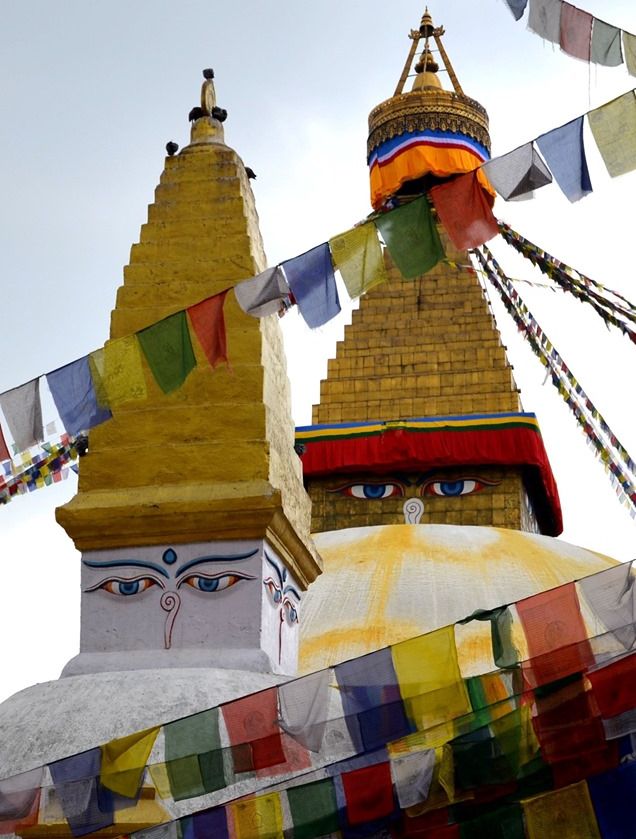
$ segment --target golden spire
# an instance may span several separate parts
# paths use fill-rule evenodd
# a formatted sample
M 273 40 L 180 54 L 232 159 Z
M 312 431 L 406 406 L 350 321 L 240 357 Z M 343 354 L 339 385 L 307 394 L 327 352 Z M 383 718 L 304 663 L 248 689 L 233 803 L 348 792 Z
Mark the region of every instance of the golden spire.
M 443 26 L 435 28 L 430 12 L 426 6 L 418 30 L 410 30 L 409 37 L 412 42 L 403 70 L 395 90 L 394 97 L 404 93 L 404 86 L 409 75 L 420 40 L 424 38 L 424 48 L 420 58 L 414 68 L 416 75 L 413 85 L 412 90 L 420 90 L 425 87 L 432 87 L 443 88 L 437 74 L 439 66 L 433 57 L 430 42 L 432 37 L 453 86 L 455 93 L 463 95 L 463 91 L 446 52 L 441 39 L 445 32 Z

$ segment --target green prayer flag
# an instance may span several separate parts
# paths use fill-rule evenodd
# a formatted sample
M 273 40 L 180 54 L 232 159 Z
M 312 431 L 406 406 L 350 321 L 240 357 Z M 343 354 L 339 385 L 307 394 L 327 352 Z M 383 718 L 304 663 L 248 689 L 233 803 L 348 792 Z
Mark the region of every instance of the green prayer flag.
M 164 725 L 166 767 L 172 795 L 175 801 L 186 799 L 205 794 L 226 787 L 226 782 L 218 723 L 218 709 L 214 708 L 204 712 Z
M 408 279 L 417 277 L 432 269 L 445 255 L 444 249 L 426 197 L 422 197 L 378 217 L 373 220 L 384 241 L 392 259 L 404 277 Z
M 513 621 L 512 615 L 508 607 L 504 606 L 489 610 L 479 609 L 457 623 L 466 624 L 473 620 L 490 621 L 491 625 L 491 637 L 493 657 L 496 666 L 500 668 L 510 668 L 519 664 L 520 655 L 514 644 L 512 635 Z
M 460 839 L 483 839 L 487 837 L 491 839 L 526 839 L 522 810 L 520 804 L 511 804 L 491 811 L 474 819 L 461 823 L 459 829 Z
M 300 786 L 289 788 L 287 794 L 294 830 L 294 839 L 313 839 L 334 833 L 339 830 L 338 814 L 338 807 L 332 779 L 331 778 Z
M 181 311 L 158 322 L 137 333 L 137 337 L 157 383 L 164 393 L 168 393 L 180 387 L 197 364 L 192 345 L 185 311 Z

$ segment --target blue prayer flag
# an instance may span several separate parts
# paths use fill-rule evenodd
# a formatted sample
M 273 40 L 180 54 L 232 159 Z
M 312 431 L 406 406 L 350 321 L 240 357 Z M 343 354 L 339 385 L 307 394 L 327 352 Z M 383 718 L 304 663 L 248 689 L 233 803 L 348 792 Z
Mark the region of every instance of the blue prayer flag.
M 632 839 L 634 832 L 633 802 L 636 795 L 636 761 L 628 761 L 616 768 L 588 779 L 588 787 L 601 835 L 610 839 Z
M 49 764 L 49 768 L 64 815 L 67 820 L 73 836 L 78 837 L 114 825 L 113 805 L 110 796 L 100 796 L 99 781 L 101 766 L 101 748 L 96 748 Z
M 524 13 L 528 2 L 528 0 L 505 0 L 508 6 L 514 17 L 516 21 L 520 20 Z
M 587 164 L 583 139 L 583 116 L 540 136 L 536 141 L 539 148 L 560 188 L 571 202 L 577 201 L 592 191 L 592 187 Z
M 213 836 L 216 839 L 229 839 L 229 834 L 227 824 L 227 815 L 225 807 L 219 807 L 214 809 L 197 813 L 182 822 L 182 833 L 183 839 L 208 839 Z
M 72 435 L 77 435 L 81 431 L 85 431 L 113 416 L 109 410 L 98 405 L 91 375 L 87 355 L 46 375 L 47 382 L 66 431 Z
M 315 328 L 323 325 L 337 315 L 341 310 L 328 243 L 324 243 L 282 264 L 290 288 L 297 302 L 301 315 L 310 328 Z

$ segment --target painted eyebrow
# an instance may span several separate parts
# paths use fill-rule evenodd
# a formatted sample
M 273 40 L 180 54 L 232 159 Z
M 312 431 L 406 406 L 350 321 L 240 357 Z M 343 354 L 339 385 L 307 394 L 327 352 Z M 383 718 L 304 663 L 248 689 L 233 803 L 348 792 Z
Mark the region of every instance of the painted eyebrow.
M 291 586 L 286 586 L 283 591 L 284 594 L 288 593 L 292 593 L 298 600 L 300 603 L 301 598 L 299 594 L 295 588 Z
M 169 580 L 169 575 L 167 571 L 159 566 L 152 563 L 138 560 L 106 561 L 100 561 L 82 560 L 82 563 L 88 567 L 101 569 L 123 567 L 139 567 L 152 570 L 160 574 Z
M 181 566 L 177 571 L 175 576 L 178 576 L 191 568 L 204 563 L 213 562 L 231 562 L 238 561 L 253 557 L 258 552 L 257 548 L 249 552 L 242 554 L 232 555 L 210 556 L 201 557 L 190 561 Z
M 281 586 L 283 585 L 285 580 L 277 564 L 268 556 L 266 552 L 264 554 L 265 559 L 275 571 L 280 582 Z

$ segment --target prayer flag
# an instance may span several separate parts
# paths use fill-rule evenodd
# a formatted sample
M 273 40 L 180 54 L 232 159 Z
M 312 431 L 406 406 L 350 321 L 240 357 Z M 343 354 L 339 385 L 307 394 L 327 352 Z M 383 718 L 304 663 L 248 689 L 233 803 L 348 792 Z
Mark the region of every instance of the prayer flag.
M 337 832 L 339 828 L 337 799 L 335 794 L 333 780 L 329 778 L 300 786 L 292 787 L 287 790 L 287 795 L 293 826 L 293 833 L 294 839 L 313 839 Z
M 223 309 L 228 289 L 195 305 L 188 308 L 187 313 L 200 345 L 213 368 L 222 361 L 228 362 L 226 331 Z
M 181 839 L 182 834 L 180 827 L 180 822 L 176 821 L 171 821 L 145 830 L 135 831 L 135 839 Z
M 391 772 L 400 807 L 405 808 L 413 806 L 427 800 L 435 766 L 435 750 L 431 749 L 412 753 L 406 756 L 396 758 L 391 761 Z
M 89 354 L 89 363 L 98 402 L 102 406 L 111 408 L 118 407 L 123 403 L 145 399 L 147 393 L 137 336 L 133 335 L 110 341 L 101 349 Z
M 286 759 L 281 740 L 281 734 L 278 722 L 277 693 L 276 687 L 232 701 L 222 706 L 222 711 L 231 745 L 242 747 L 235 753 L 235 757 L 240 754 L 249 757 L 249 763 L 241 766 L 235 766 L 236 771 L 258 770 L 284 763 Z
M 583 139 L 583 116 L 540 136 L 536 141 L 539 148 L 559 186 L 570 202 L 574 202 L 591 192 L 592 188 L 586 158 Z
M 259 318 L 278 313 L 290 298 L 290 291 L 287 281 L 280 267 L 276 266 L 266 270 L 252 278 L 241 282 L 234 286 L 234 291 L 238 304 L 245 313 Z
M 526 839 L 522 809 L 519 804 L 512 804 L 488 811 L 482 815 L 461 823 L 459 836 L 463 839 L 510 839 Z M 541 838 L 547 839 L 547 835 Z
M 601 668 L 589 671 L 586 675 L 592 685 L 593 695 L 602 717 L 613 717 L 636 709 L 636 652 L 630 655 L 619 659 Z
M 430 190 L 432 200 L 441 221 L 456 248 L 460 250 L 470 249 L 480 245 L 497 235 L 499 231 L 497 221 L 492 212 L 490 204 L 479 182 L 476 171 L 461 175 Z
M 99 406 L 93 384 L 87 355 L 46 375 L 48 385 L 65 429 L 70 435 L 76 435 L 93 427 L 107 420 L 112 416 L 109 410 Z
M 382 250 L 379 242 L 375 225 L 371 223 L 365 223 L 330 239 L 329 244 L 334 265 L 341 275 L 348 293 L 352 299 L 359 297 L 371 288 L 385 281 L 387 277 Z
M 78 837 L 111 826 L 114 822 L 112 800 L 104 802 L 98 795 L 98 780 L 100 775 L 101 753 L 100 748 L 96 748 L 49 764 L 49 768 L 64 815 L 74 836 Z
M 520 20 L 524 13 L 528 2 L 528 0 L 505 0 L 516 21 Z
M 340 306 L 329 246 L 324 243 L 282 264 L 288 283 L 304 320 L 310 328 L 316 328 L 325 324 L 340 312 Z
M 227 822 L 227 809 L 224 807 L 219 807 L 214 809 L 193 814 L 186 822 L 183 831 L 183 839 L 230 839 Z
M 234 825 L 235 839 L 275 839 L 282 836 L 282 811 L 279 793 L 273 793 L 231 803 L 229 807 Z
M 442 243 L 426 197 L 422 197 L 376 217 L 374 222 L 384 241 L 392 259 L 404 278 L 411 279 L 430 271 L 445 255 Z
M 636 589 L 634 576 L 632 572 L 632 561 L 605 570 L 578 581 L 577 586 L 596 615 L 604 625 L 620 642 L 628 650 L 632 649 L 636 643 Z
M 636 168 L 636 98 L 632 90 L 599 108 L 588 113 L 588 119 L 591 130 L 605 164 L 611 177 L 616 177 Z
M 382 746 L 388 741 L 398 739 L 410 733 L 414 730 L 405 710 L 390 652 L 387 648 L 335 665 L 334 670 L 341 693 L 344 712 L 351 737 L 359 752 L 369 751 Z
M 181 387 L 187 377 L 196 366 L 196 360 L 192 345 L 185 311 L 180 311 L 138 332 L 137 337 L 156 382 L 164 393 L 169 393 Z
M 542 794 L 533 798 L 523 801 L 523 809 L 527 830 L 528 839 L 542 839 L 553 836 L 562 839 L 601 839 L 586 782 L 581 782 L 572 786 Z
M 37 768 L 18 775 L 0 780 L 0 835 L 14 830 L 6 830 L 6 822 L 16 823 L 28 817 L 39 794 L 43 776 L 43 768 Z
M 393 661 L 401 692 L 408 712 L 417 729 L 421 731 L 439 723 L 443 723 L 470 712 L 471 708 L 468 693 L 459 669 L 453 625 L 394 645 L 391 649 Z
M 144 730 L 110 742 L 101 747 L 102 754 L 100 780 L 101 784 L 108 789 L 128 798 L 136 798 L 143 779 L 144 771 L 160 727 Z
M 567 2 L 563 2 L 560 23 L 560 46 L 563 51 L 573 56 L 589 62 L 590 58 L 590 50 L 593 16 L 581 10 Z
M 291 681 L 278 687 L 278 695 L 280 710 L 280 727 L 298 742 L 311 751 L 316 752 L 320 751 L 328 715 L 329 688 L 331 677 L 331 669 L 325 669 Z
M 613 839 L 632 839 L 634 831 L 634 800 L 636 800 L 636 761 L 627 761 L 614 769 L 590 778 L 587 783 L 601 836 Z
M 606 66 L 617 66 L 623 63 L 623 58 L 621 48 L 621 30 L 602 21 L 595 17 L 592 33 L 591 46 L 591 61 Z
M 0 462 L 3 462 L 11 460 L 11 456 L 6 443 L 3 432 L 0 426 Z M 7 472 L 5 467 L 5 473 L 10 475 L 10 472 Z
M 18 452 L 23 451 L 44 439 L 39 384 L 40 379 L 36 378 L 18 387 L 0 394 L 0 404 Z
M 505 200 L 520 197 L 551 182 L 552 177 L 548 169 L 531 142 L 519 148 L 502 156 L 489 161 L 483 168 L 490 181 L 496 190 Z
M 533 686 L 548 683 L 585 670 L 594 660 L 582 616 L 574 583 L 570 583 L 516 602 L 516 606 L 527 640 L 530 659 L 523 664 L 524 673 Z
M 345 773 L 341 777 L 347 808 L 347 820 L 352 825 L 362 824 L 366 822 L 380 819 L 392 813 L 395 809 L 390 766 L 389 762 L 384 762 Z
M 623 32 L 623 51 L 626 64 L 628 71 L 631 75 L 636 75 L 636 36 L 626 32 Z
M 528 23 L 528 28 L 546 40 L 559 44 L 560 38 L 560 20 L 561 16 L 562 0 L 530 0 Z
M 218 708 L 213 708 L 205 711 L 164 725 L 166 766 L 172 795 L 175 800 L 181 800 L 197 796 L 223 788 L 226 784 L 218 724 Z

